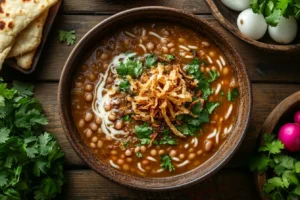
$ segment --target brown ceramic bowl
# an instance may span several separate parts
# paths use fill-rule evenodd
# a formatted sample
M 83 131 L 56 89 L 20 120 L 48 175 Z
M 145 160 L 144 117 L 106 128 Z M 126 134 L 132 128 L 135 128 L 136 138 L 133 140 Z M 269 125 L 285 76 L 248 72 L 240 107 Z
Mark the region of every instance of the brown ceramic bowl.
M 296 111 L 300 110 L 300 91 L 298 91 L 285 99 L 279 104 L 276 107 L 270 114 L 267 118 L 263 125 L 263 126 L 260 132 L 260 137 L 259 144 L 263 146 L 263 134 L 274 134 L 279 132 L 280 127 L 289 122 L 293 122 L 293 117 Z M 268 200 L 270 199 L 264 196 L 263 187 L 266 182 L 267 177 L 265 173 L 255 173 L 255 180 L 261 199 Z
M 194 17 L 194 16 L 175 9 L 163 7 L 142 7 L 125 11 L 108 18 L 97 25 L 86 34 L 76 46 L 70 55 L 65 65 L 61 76 L 58 94 L 58 102 L 61 119 L 66 134 L 73 148 L 84 161 L 95 171 L 106 178 L 113 181 L 129 187 L 145 190 L 150 190 L 154 191 L 176 189 L 184 187 L 203 180 L 215 173 L 230 159 L 243 140 L 250 116 L 252 104 L 251 86 L 249 80 L 245 67 L 239 55 L 232 45 L 230 41 L 211 25 L 204 20 Z M 112 32 L 121 26 L 128 24 L 132 24 L 138 21 L 146 21 L 144 20 L 161 21 L 169 21 L 169 22 L 183 25 L 210 38 L 213 43 L 215 43 L 225 56 L 230 64 L 237 80 L 240 86 L 239 91 L 241 97 L 238 112 L 237 122 L 232 132 L 216 153 L 206 162 L 195 169 L 183 174 L 164 178 L 157 178 L 139 177 L 127 174 L 117 170 L 104 162 L 95 155 L 85 144 L 78 132 L 72 118 L 70 94 L 72 81 L 74 72 L 85 57 L 87 52 L 92 48 L 95 48 L 95 42 L 104 35 Z
M 237 27 L 237 19 L 240 12 L 235 11 L 230 9 L 226 6 L 219 0 L 205 0 L 207 4 L 211 10 L 213 15 L 225 28 L 231 32 L 237 37 L 242 40 L 258 48 L 268 52 L 292 52 L 299 51 L 300 49 L 300 35 L 298 34 L 295 40 L 290 44 L 286 45 L 282 45 L 272 40 L 268 33 L 266 33 L 264 37 L 259 40 L 255 40 L 242 34 Z

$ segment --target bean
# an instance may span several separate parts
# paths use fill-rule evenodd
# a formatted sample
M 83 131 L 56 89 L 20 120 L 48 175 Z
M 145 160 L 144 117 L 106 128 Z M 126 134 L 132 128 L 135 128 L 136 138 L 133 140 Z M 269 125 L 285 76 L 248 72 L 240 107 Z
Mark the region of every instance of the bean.
M 218 69 L 214 66 L 213 65 L 211 69 L 215 71 Z
M 78 126 L 79 128 L 83 128 L 85 126 L 85 122 L 82 118 L 80 121 L 79 119 Z
M 127 156 L 128 157 L 132 155 L 132 151 L 129 149 L 128 148 L 125 152 L 125 156 Z
M 174 43 L 171 43 L 167 44 L 167 47 L 170 48 L 174 47 Z
M 98 140 L 97 145 L 98 148 L 101 148 L 103 145 L 103 141 L 102 140 Z
M 194 150 L 195 149 L 191 148 L 187 151 L 190 153 L 194 151 Z
M 93 86 L 90 84 L 86 84 L 85 86 L 85 90 L 88 91 L 92 91 L 93 90 Z
M 151 156 L 156 156 L 157 154 L 157 150 L 153 149 L 150 151 Z
M 105 70 L 108 69 L 109 64 L 105 63 L 103 66 L 104 71 Z
M 124 164 L 123 166 L 123 170 L 128 171 L 129 169 L 129 165 L 128 164 Z
M 208 47 L 211 45 L 207 42 L 202 42 L 201 44 L 203 45 L 201 46 Z
M 88 102 L 91 102 L 93 99 L 93 95 L 89 93 L 88 92 L 85 96 L 85 100 Z
M 110 113 L 108 117 L 109 120 L 111 121 L 115 121 L 116 119 L 116 115 L 114 113 Z
M 209 55 L 212 57 L 216 56 L 215 55 L 215 53 L 216 52 L 213 51 L 209 52 Z
M 77 83 L 75 84 L 77 88 L 79 88 L 83 86 L 83 83 L 79 82 L 75 82 Z
M 144 153 L 146 151 L 146 147 L 144 146 L 139 147 L 141 148 L 141 152 Z
M 91 81 L 95 81 L 96 79 L 96 75 L 92 73 L 89 75 L 90 82 Z
M 201 150 L 197 151 L 197 155 L 201 155 L 203 152 L 204 151 Z
M 98 128 L 97 132 L 98 134 L 102 134 L 103 132 L 101 128 Z
M 175 157 L 177 153 L 176 150 L 171 150 L 169 154 L 171 157 Z
M 153 50 L 154 48 L 154 44 L 151 42 L 149 42 L 146 46 L 148 50 Z
M 131 161 L 132 163 L 132 158 L 128 157 L 127 159 L 126 157 L 126 161 L 130 163 Z
M 110 56 L 108 54 L 104 53 L 103 53 L 100 58 L 101 60 L 105 60 Z
M 137 146 L 134 151 L 136 152 L 134 153 L 136 153 L 140 151 L 140 147 L 138 146 Z
M 90 112 L 87 112 L 85 115 L 85 121 L 88 122 L 92 120 L 93 116 Z
M 85 133 L 88 138 L 90 138 L 92 136 L 92 132 L 91 129 L 86 129 Z
M 97 131 L 98 127 L 98 125 L 94 123 L 92 123 L 91 122 L 90 127 L 93 131 Z
M 117 164 L 121 165 L 124 164 L 124 160 L 122 159 L 118 159 L 117 162 Z
M 188 159 L 191 160 L 195 158 L 196 154 L 195 153 L 191 153 L 190 155 L 189 153 Z
M 166 47 L 162 47 L 162 51 L 167 54 L 169 51 L 170 50 Z
M 185 157 L 185 156 L 182 152 L 179 156 L 179 158 L 183 160 Z
M 160 150 L 159 150 L 158 154 L 159 152 L 159 156 L 160 155 L 164 154 L 166 152 L 162 149 Z
M 104 108 L 106 111 L 110 111 L 112 109 L 111 104 L 109 101 L 106 101 L 104 104 Z
M 106 82 L 109 84 L 113 83 L 114 81 L 114 79 L 112 77 L 108 77 Z
M 98 137 L 96 136 L 94 136 L 91 141 L 95 143 L 98 141 Z
M 102 123 L 102 119 L 100 117 L 96 117 L 96 121 L 95 119 L 96 123 L 96 124 L 100 125 Z
M 165 30 L 161 33 L 165 36 L 168 37 L 170 35 L 169 31 Z
M 160 43 L 167 44 L 168 40 L 166 38 L 162 38 L 161 41 L 162 42 Z
M 122 120 L 118 120 L 115 124 L 115 129 L 119 130 L 123 128 L 123 121 Z
M 224 67 L 222 71 L 223 75 L 227 75 L 229 72 L 229 68 L 228 67 Z
M 149 163 L 149 161 L 147 160 L 143 160 L 142 163 L 142 165 L 148 165 Z
M 186 41 L 184 38 L 180 38 L 179 37 L 178 42 L 183 43 Z
M 210 152 L 212 150 L 213 144 L 211 141 L 207 141 L 205 144 L 205 151 Z
M 90 143 L 90 147 L 92 148 L 96 148 L 96 144 L 94 143 Z
M 106 136 L 106 140 L 109 141 L 113 141 L 113 138 L 111 136 L 107 135 Z
M 170 51 L 170 53 L 174 53 L 176 50 L 176 48 L 171 48 Z
M 116 150 L 112 150 L 110 153 L 113 155 L 117 155 L 117 151 Z

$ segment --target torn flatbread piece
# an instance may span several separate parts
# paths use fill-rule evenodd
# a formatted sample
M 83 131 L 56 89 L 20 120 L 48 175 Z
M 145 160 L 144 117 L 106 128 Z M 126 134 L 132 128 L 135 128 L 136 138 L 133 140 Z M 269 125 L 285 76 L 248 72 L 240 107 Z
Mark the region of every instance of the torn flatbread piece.
M 41 41 L 43 30 L 44 24 L 47 18 L 48 14 L 48 10 L 46 10 L 46 11 L 39 16 L 39 17 L 34 20 L 22 31 L 18 34 L 15 40 L 15 42 L 7 58 L 19 56 L 31 51 L 37 48 L 39 45 Z
M 27 70 L 30 69 L 33 61 L 34 56 L 36 52 L 36 49 L 33 50 L 24 54 L 20 56 L 15 57 L 17 62 L 17 65 L 23 69 Z
M 38 0 L 40 1 L 32 0 L 1 0 L 0 3 L 0 70 L 2 67 L 3 62 L 9 53 L 14 43 L 16 36 L 32 22 L 36 18 L 42 13 L 49 9 L 51 6 L 57 2 L 57 0 Z

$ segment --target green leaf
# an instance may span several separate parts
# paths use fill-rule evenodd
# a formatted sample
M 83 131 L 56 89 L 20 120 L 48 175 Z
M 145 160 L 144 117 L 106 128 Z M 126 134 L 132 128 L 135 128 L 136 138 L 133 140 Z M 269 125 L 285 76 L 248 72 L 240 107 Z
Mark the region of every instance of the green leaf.
M 33 96 L 33 86 L 29 84 L 24 83 L 17 81 L 13 81 L 13 85 L 16 90 L 18 91 L 21 96 Z
M 283 188 L 284 186 L 284 184 L 281 178 L 279 177 L 274 177 L 269 179 L 268 180 L 266 184 L 265 182 L 264 189 L 263 187 L 264 192 L 269 193 L 275 189 L 276 188 Z
M 166 54 L 166 59 L 169 61 L 175 60 L 177 58 L 175 56 L 168 54 L 167 56 Z
M 203 110 L 202 104 L 198 103 L 196 103 L 192 106 L 191 111 L 192 113 L 196 115 L 202 114 L 201 113 Z
M 271 142 L 275 139 L 276 135 L 274 134 L 264 134 L 263 137 L 265 143 L 273 143 Z
M 298 185 L 299 184 L 298 179 L 295 173 L 291 171 L 285 171 L 282 176 L 282 181 L 285 187 L 288 188 L 290 184 Z
M 158 64 L 156 63 L 157 61 L 157 56 L 154 54 L 148 54 L 145 59 L 145 64 L 147 68 L 151 68 L 153 65 L 154 67 Z
M 130 89 L 130 83 L 127 79 L 122 81 L 121 81 L 119 85 L 119 90 L 123 92 L 128 92 Z
M 33 173 L 36 177 L 40 177 L 41 173 L 45 174 L 46 172 L 47 167 L 48 169 L 48 162 L 45 160 L 40 159 L 36 161 L 35 161 L 33 169 Z
M 131 121 L 131 115 L 124 115 L 122 118 L 122 120 L 127 121 Z
M 221 104 L 218 102 L 208 102 L 206 106 L 206 110 L 207 109 L 209 114 L 213 114 L 211 113 Z
M 209 77 L 208 82 L 212 82 L 216 80 L 220 75 L 220 73 L 219 72 L 214 70 L 210 70 L 209 72 L 210 78 Z
M 284 146 L 280 140 L 276 140 L 270 143 L 266 143 L 266 146 L 262 147 L 260 147 L 258 151 L 260 152 L 264 152 L 266 151 L 270 153 L 271 154 L 276 154 L 280 153 L 283 148 L 284 150 Z
M 267 156 L 263 154 L 259 155 L 257 155 L 251 158 L 250 157 L 249 166 L 250 170 L 253 171 L 263 172 L 267 170 L 268 166 L 271 161 L 271 159 Z
M 142 139 L 138 139 L 140 140 L 140 144 L 143 145 L 149 145 L 151 143 L 151 139 L 149 138 L 140 138 Z
M 128 72 L 127 66 L 122 62 L 120 62 L 118 66 L 116 68 L 117 73 L 121 75 L 122 76 L 126 76 Z
M 0 174 L 0 187 L 2 187 L 8 183 L 8 181 L 7 174 L 3 171 L 1 171 Z
M 69 46 L 75 44 L 77 38 L 76 37 L 76 31 L 74 30 L 69 31 L 59 30 L 59 38 L 60 42 L 67 42 L 67 43 Z
M 149 124 L 145 123 L 143 125 L 137 126 L 135 127 L 134 132 L 140 140 L 141 139 L 146 138 L 150 139 L 150 134 L 151 134 L 153 130 L 152 127 L 149 126 Z
M 298 161 L 297 163 L 296 161 L 295 168 L 295 172 L 299 174 L 300 172 L 300 161 Z
M 140 152 L 136 152 L 136 156 L 139 158 L 142 158 L 142 153 Z
M 298 185 L 293 191 L 292 189 L 292 193 L 298 196 L 300 196 L 300 185 Z
M 38 137 L 40 149 L 40 154 L 45 156 L 46 154 L 47 156 L 52 149 L 52 145 L 51 147 L 50 142 L 52 139 L 52 138 L 49 133 L 46 133 L 42 134 Z
M 173 164 L 172 163 L 171 159 L 169 155 L 165 154 L 166 155 L 162 155 L 161 158 L 161 166 L 165 169 L 170 171 L 168 172 L 171 172 L 175 170 L 175 168 Z
M 0 144 L 2 144 L 6 142 L 9 138 L 10 130 L 7 128 L 1 128 L 0 131 Z
M 232 102 L 239 96 L 239 92 L 237 88 L 233 89 L 231 92 L 229 89 L 227 96 L 227 100 Z
M 279 23 L 281 16 L 281 11 L 280 9 L 276 9 L 276 10 L 272 12 L 272 14 L 266 17 L 265 16 L 266 22 L 266 23 L 274 27 L 277 26 L 278 22 Z

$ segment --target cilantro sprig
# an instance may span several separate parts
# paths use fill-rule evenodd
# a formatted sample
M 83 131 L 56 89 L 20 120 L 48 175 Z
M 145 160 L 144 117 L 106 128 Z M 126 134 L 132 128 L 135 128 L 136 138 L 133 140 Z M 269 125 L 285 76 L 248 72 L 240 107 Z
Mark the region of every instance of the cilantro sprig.
M 293 157 L 286 155 L 282 152 L 284 148 L 284 146 L 280 140 L 275 139 L 275 135 L 264 134 L 264 140 L 265 144 L 257 150 L 259 153 L 251 158 L 249 163 L 249 167 L 251 171 L 264 172 L 268 171 L 272 172 L 273 176 L 269 178 L 265 184 L 263 189 L 266 195 L 273 200 L 282 199 L 292 200 L 293 199 L 298 199 L 300 196 L 300 182 L 299 184 L 300 176 L 300 161 Z
M 165 154 L 166 155 L 162 155 L 161 158 L 161 167 L 162 167 L 170 172 L 174 171 L 175 169 L 174 165 L 172 163 L 171 157 L 169 155 Z
M 76 31 L 75 30 L 67 31 L 63 30 L 59 30 L 59 38 L 60 42 L 66 42 L 68 46 L 75 44 L 75 43 L 77 39 L 76 35 Z
M 42 113 L 41 105 L 36 99 L 32 98 L 34 88 L 30 85 L 18 82 L 13 83 L 13 88 L 9 89 L 6 83 L 0 82 L 0 171 L 0 199 L 34 199 L 38 200 L 54 198 L 57 194 L 61 192 L 61 188 L 63 184 L 63 163 L 64 155 L 53 135 L 42 131 L 42 126 L 47 124 L 47 120 Z
M 151 141 L 150 136 L 153 130 L 153 128 L 146 123 L 143 123 L 145 124 L 139 126 L 135 126 L 134 132 L 142 145 L 149 145 Z
M 130 58 L 123 62 L 120 62 L 118 66 L 116 68 L 117 73 L 122 77 L 126 77 L 127 74 L 133 78 L 137 78 L 142 74 L 143 70 L 142 66 L 143 66 L 141 61 L 136 59 L 135 57 L 130 57 Z

